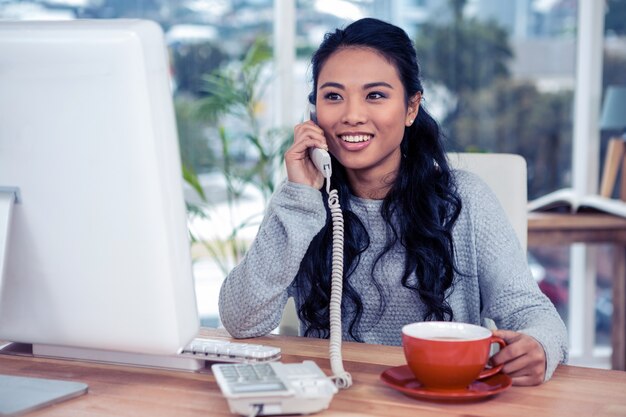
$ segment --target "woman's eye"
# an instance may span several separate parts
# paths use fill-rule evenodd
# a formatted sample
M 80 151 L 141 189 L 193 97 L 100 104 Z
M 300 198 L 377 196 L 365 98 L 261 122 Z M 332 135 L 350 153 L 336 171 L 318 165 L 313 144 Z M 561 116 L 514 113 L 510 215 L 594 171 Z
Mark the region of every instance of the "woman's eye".
M 380 99 L 385 97 L 385 95 L 379 92 L 372 92 L 367 95 L 367 98 L 371 100 L 375 100 Z
M 341 100 L 341 96 L 339 94 L 335 93 L 328 93 L 323 97 L 326 99 L 332 101 Z

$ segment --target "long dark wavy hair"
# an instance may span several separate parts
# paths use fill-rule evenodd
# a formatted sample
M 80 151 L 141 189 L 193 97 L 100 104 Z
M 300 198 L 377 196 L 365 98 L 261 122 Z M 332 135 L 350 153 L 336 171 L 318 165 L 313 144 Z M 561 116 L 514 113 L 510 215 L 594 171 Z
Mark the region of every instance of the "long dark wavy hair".
M 390 231 L 384 250 L 378 255 L 374 267 L 398 242 L 406 251 L 402 284 L 416 293 L 426 306 L 425 320 L 452 320 L 453 312 L 446 300 L 446 291 L 452 286 L 455 269 L 452 228 L 461 210 L 461 201 L 457 193 L 443 146 L 438 124 L 422 106 L 413 124 L 406 128 L 401 144 L 402 158 L 394 183 L 383 201 L 381 214 Z M 378 52 L 396 67 L 405 91 L 406 106 L 415 94 L 423 91 L 415 49 L 407 34 L 401 28 L 373 18 L 366 18 L 357 21 L 342 29 L 327 33 L 321 45 L 312 58 L 313 89 L 308 99 L 315 105 L 318 78 L 322 68 L 330 56 L 342 48 L 365 47 Z M 295 287 L 305 300 L 298 310 L 299 319 L 305 323 L 305 336 L 328 337 L 332 238 L 332 225 L 329 212 L 326 224 L 311 242 L 296 277 Z M 356 340 L 362 340 L 359 326 L 363 311 L 363 303 L 360 296 L 350 284 L 350 277 L 358 265 L 361 254 L 369 247 L 370 239 L 361 221 L 350 209 L 351 190 L 344 168 L 333 158 L 333 186 L 337 187 L 344 216 L 344 266 L 342 315 L 350 315 L 349 334 Z M 386 308 L 384 292 L 374 276 L 372 267 L 372 284 L 376 286 L 380 295 L 380 313 Z M 326 202 L 327 194 L 322 190 Z

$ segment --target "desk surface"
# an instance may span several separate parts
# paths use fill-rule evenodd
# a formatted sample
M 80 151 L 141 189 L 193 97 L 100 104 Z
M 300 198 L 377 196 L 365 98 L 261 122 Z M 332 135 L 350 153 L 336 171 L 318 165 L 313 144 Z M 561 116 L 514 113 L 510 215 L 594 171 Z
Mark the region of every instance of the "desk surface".
M 625 244 L 626 240 L 626 218 L 600 213 L 578 213 L 574 214 L 554 213 L 534 212 L 528 214 L 528 246 L 568 244 L 574 242 L 594 243 L 608 242 Z
M 343 353 L 345 368 L 353 375 L 354 385 L 349 389 L 340 391 L 332 400 L 330 409 L 318 414 L 322 416 L 405 416 L 409 415 L 430 416 L 503 416 L 516 417 L 567 416 L 626 416 L 626 372 L 566 366 L 560 366 L 551 381 L 538 387 L 512 387 L 490 399 L 466 403 L 429 402 L 410 398 L 384 385 L 378 377 L 387 367 L 404 364 L 402 349 L 398 347 L 344 343 Z M 33 416 L 230 416 L 228 405 L 210 373 L 190 373 L 25 357 L 0 356 L 0 372 L 7 374 L 81 381 L 89 384 L 89 394 L 27 414 Z M 279 336 L 269 336 L 251 341 L 282 347 L 284 363 L 313 359 L 329 374 L 329 365 L 326 340 Z M 204 329 L 203 334 L 212 337 L 227 337 L 223 331 Z

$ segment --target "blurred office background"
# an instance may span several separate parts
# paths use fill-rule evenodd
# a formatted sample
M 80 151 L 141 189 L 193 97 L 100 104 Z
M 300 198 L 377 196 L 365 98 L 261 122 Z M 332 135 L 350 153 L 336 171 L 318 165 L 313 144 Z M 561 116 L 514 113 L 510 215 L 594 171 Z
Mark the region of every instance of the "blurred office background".
M 626 0 L 47 0 L 0 0 L 0 20 L 32 20 L 138 18 L 156 20 L 163 28 L 169 53 L 182 159 L 186 169 L 187 196 L 198 302 L 203 324 L 218 327 L 217 296 L 222 279 L 243 254 L 257 230 L 266 201 L 283 174 L 281 166 L 282 151 L 291 138 L 292 126 L 302 119 L 311 85 L 309 59 L 326 32 L 364 16 L 378 17 L 403 27 L 415 42 L 423 72 L 425 104 L 443 126 L 449 150 L 468 152 L 509 152 L 524 155 L 528 164 L 528 195 L 530 200 L 560 188 L 575 186 L 577 176 L 585 179 L 594 193 L 607 140 L 613 132 L 603 132 L 598 127 L 601 99 L 608 86 L 626 84 Z M 554 303 L 570 330 L 572 363 L 610 368 L 612 295 L 612 247 L 594 244 L 594 248 L 562 246 L 529 247 L 528 258 L 535 279 Z M 587 265 L 573 262 L 582 253 Z

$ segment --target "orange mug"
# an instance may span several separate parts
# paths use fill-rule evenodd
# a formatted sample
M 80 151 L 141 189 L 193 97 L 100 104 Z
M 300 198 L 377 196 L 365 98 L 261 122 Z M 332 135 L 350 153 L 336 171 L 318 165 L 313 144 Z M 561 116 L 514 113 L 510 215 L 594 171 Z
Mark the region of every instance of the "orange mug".
M 465 389 L 475 380 L 489 377 L 501 371 L 503 364 L 490 368 L 485 368 L 489 359 L 490 346 L 494 343 L 498 343 L 502 349 L 507 343 L 501 338 L 496 336 L 488 329 L 473 324 L 450 322 L 419 322 L 406 325 L 402 328 L 402 343 L 407 364 L 419 382 L 426 388 L 436 390 L 446 390 Z

